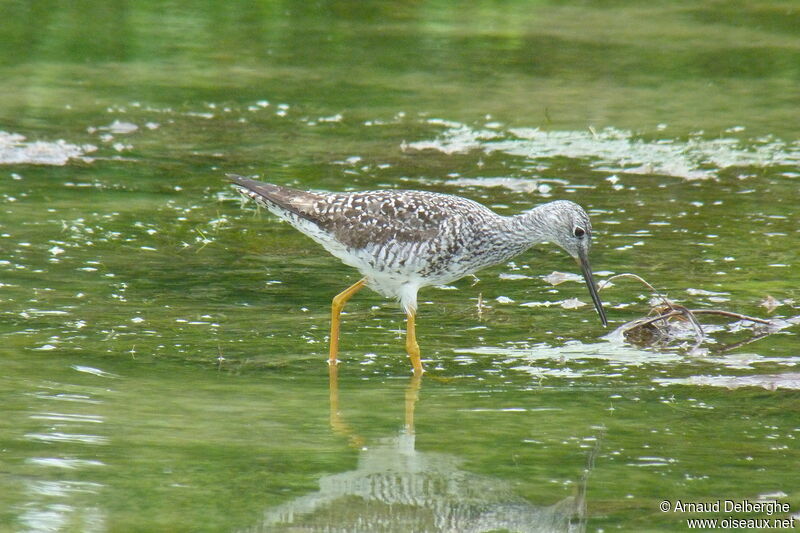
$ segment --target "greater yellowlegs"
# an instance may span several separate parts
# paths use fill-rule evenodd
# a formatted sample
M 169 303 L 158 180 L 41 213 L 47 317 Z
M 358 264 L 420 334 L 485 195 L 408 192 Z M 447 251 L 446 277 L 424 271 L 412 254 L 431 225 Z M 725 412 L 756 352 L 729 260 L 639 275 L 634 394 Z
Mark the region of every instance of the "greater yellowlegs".
M 323 193 L 309 192 L 257 181 L 236 175 L 227 176 L 242 193 L 320 244 L 342 262 L 359 270 L 364 277 L 333 298 L 330 341 L 329 364 L 337 364 L 341 311 L 348 300 L 365 285 L 385 296 L 398 299 L 407 315 L 406 347 L 416 375 L 423 371 L 415 331 L 415 318 L 418 291 L 421 287 L 446 284 L 486 267 L 506 261 L 538 243 L 552 242 L 560 246 L 578 262 L 596 309 L 604 326 L 608 323 L 594 281 L 588 258 L 591 242 L 591 223 L 585 211 L 574 202 L 562 200 L 545 203 L 516 216 L 500 216 L 479 203 L 453 195 L 411 190 L 387 190 L 345 193 Z

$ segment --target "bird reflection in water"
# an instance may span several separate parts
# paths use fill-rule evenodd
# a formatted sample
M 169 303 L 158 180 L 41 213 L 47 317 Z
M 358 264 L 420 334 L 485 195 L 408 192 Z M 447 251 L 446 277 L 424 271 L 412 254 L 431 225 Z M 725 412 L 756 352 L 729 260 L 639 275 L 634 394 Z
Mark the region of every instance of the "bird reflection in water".
M 415 449 L 414 413 L 421 386 L 420 375 L 413 376 L 405 391 L 405 423 L 398 435 L 382 439 L 370 446 L 344 421 L 339 408 L 338 370 L 336 365 L 330 365 L 330 423 L 333 431 L 347 438 L 350 445 L 359 450 L 357 469 L 348 472 L 322 476 L 319 480 L 319 490 L 265 511 L 261 522 L 246 531 L 255 532 L 278 531 L 311 532 L 479 532 L 500 530 L 518 532 L 585 532 L 585 497 L 587 481 L 601 439 L 589 454 L 587 465 L 576 494 L 549 506 L 535 505 L 516 495 L 508 482 L 459 469 L 462 459 L 452 455 L 433 452 L 422 452 Z

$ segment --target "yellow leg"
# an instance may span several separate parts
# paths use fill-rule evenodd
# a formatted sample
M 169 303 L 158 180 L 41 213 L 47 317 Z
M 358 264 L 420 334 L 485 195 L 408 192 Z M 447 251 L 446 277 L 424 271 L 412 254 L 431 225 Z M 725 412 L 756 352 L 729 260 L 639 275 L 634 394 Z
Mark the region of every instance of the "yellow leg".
M 407 434 L 415 434 L 414 418 L 415 406 L 418 400 L 421 382 L 421 373 L 414 372 L 405 393 L 405 429 Z
M 339 341 L 340 325 L 340 314 L 346 302 L 366 284 L 366 277 L 343 291 L 333 298 L 332 304 L 331 327 L 330 341 L 329 364 L 334 365 L 338 363 L 337 358 Z
M 354 432 L 344 420 L 341 414 L 339 406 L 338 371 L 337 365 L 330 365 L 329 370 L 330 415 L 330 424 L 333 431 L 348 438 L 350 445 L 358 449 L 362 448 L 365 442 L 364 438 Z
M 420 350 L 416 340 L 415 323 L 415 314 L 412 312 L 407 312 L 407 326 L 406 349 L 409 355 L 414 371 L 414 375 L 421 375 L 424 371 L 420 358 Z
M 343 425 L 340 418 L 339 401 L 338 376 L 338 367 L 335 365 L 329 365 L 329 393 L 330 415 L 330 426 L 337 432 Z

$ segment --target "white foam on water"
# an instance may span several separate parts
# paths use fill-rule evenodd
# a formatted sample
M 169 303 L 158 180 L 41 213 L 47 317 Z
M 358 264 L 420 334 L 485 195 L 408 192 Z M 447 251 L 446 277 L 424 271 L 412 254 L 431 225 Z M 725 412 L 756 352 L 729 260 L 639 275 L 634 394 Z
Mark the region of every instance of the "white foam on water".
M 86 162 L 90 162 L 94 160 L 86 155 L 97 150 L 96 146 L 88 144 L 82 145 L 73 144 L 63 140 L 51 141 L 27 141 L 25 136 L 15 133 L 0 131 L 0 165 L 26 164 L 64 166 L 71 160 L 80 160 Z
M 667 378 L 653 380 L 663 386 L 676 385 L 686 385 L 719 387 L 733 389 L 744 387 L 757 387 L 769 390 L 783 389 L 794 390 L 800 390 L 800 373 L 791 372 L 789 373 L 750 375 L 746 376 L 706 375 L 698 375 L 685 378 Z
M 486 153 L 500 152 L 541 162 L 553 158 L 588 159 L 588 165 L 595 170 L 618 173 L 667 175 L 691 180 L 715 178 L 721 170 L 737 167 L 796 166 L 800 164 L 800 141 L 788 142 L 769 136 L 746 141 L 733 138 L 706 139 L 699 135 L 690 136 L 687 140 L 664 139 L 646 140 L 630 131 L 610 127 L 597 131 L 547 131 L 536 128 L 513 128 L 506 130 L 475 129 L 462 124 L 443 123 L 447 128 L 433 140 L 425 140 L 403 144 L 405 150 L 435 150 L 448 155 L 480 150 Z

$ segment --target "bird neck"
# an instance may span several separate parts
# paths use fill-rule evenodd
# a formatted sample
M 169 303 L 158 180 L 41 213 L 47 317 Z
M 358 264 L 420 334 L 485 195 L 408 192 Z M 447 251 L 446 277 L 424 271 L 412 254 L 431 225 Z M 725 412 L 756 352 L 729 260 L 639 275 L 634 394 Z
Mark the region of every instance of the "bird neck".
M 514 241 L 529 247 L 542 242 L 553 241 L 554 236 L 550 230 L 552 225 L 549 221 L 555 215 L 553 202 L 540 205 L 517 215 L 506 217 L 507 230 L 508 234 Z

